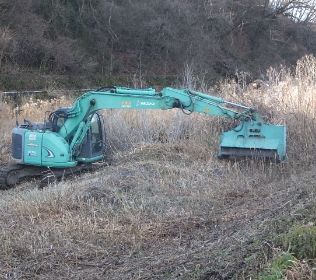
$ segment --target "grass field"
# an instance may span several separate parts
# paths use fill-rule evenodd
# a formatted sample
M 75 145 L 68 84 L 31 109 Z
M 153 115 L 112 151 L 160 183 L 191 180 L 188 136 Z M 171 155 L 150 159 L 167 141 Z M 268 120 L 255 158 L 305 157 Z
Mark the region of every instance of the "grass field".
M 314 279 L 316 266 L 315 209 L 316 172 L 315 153 L 316 58 L 308 56 L 299 61 L 295 70 L 291 72 L 286 68 L 270 69 L 267 73 L 268 80 L 258 86 L 223 82 L 215 93 L 210 86 L 202 89 L 232 102 L 257 108 L 266 122 L 274 124 L 287 124 L 287 161 L 279 163 L 248 160 L 226 161 L 216 159 L 220 133 L 233 125 L 228 120 L 199 114 L 185 115 L 179 110 L 172 110 L 162 113 L 158 111 L 109 110 L 105 112 L 108 135 L 109 166 L 95 172 L 83 174 L 58 183 L 42 190 L 38 190 L 38 182 L 32 181 L 0 193 L 0 279 Z M 24 118 L 42 122 L 44 111 L 70 105 L 74 100 L 64 97 L 57 97 L 51 101 L 23 100 L 20 109 L 19 122 Z M 15 124 L 12 104 L 0 103 L 1 114 L 0 141 L 1 165 L 9 164 L 11 131 Z

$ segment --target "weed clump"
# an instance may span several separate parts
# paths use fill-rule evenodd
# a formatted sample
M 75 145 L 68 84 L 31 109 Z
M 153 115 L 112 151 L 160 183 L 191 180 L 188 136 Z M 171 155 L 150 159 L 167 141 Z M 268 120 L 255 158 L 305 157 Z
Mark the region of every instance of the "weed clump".
M 289 249 L 290 251 L 296 258 L 308 260 L 316 258 L 316 227 L 313 223 L 309 223 L 305 225 L 298 224 L 293 226 L 289 232 L 284 236 L 283 246 Z

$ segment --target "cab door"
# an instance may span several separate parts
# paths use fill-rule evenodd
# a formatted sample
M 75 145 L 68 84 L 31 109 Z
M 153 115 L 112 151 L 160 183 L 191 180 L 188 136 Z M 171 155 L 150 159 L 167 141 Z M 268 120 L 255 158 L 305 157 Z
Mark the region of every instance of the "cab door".
M 101 122 L 102 115 L 94 113 L 91 119 L 91 126 L 89 131 L 91 135 L 91 136 L 92 156 L 96 156 L 100 154 L 100 153 L 103 154 L 104 141 L 103 140 L 103 133 Z
M 102 159 L 104 154 L 105 148 L 105 138 L 104 119 L 102 115 L 97 112 L 90 116 L 91 125 L 84 139 L 80 153 L 76 160 L 83 162 L 93 162 Z

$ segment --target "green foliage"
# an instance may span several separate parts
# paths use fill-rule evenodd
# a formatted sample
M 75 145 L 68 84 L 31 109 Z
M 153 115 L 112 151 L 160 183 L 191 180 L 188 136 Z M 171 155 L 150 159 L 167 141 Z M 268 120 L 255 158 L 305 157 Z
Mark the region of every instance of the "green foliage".
M 283 245 L 291 251 L 296 258 L 300 259 L 316 259 L 316 227 L 313 222 L 306 225 L 295 225 L 284 237 Z
M 295 260 L 295 258 L 292 254 L 286 253 L 284 253 L 278 256 L 279 257 L 274 258 L 270 265 L 267 267 L 265 271 L 261 272 L 258 279 L 263 280 L 271 280 L 284 279 L 284 271 L 292 267 Z
M 13 79 L 6 75 L 1 75 L 0 78 L 1 89 L 3 90 L 10 89 L 14 89 L 19 90 L 25 86 L 25 85 L 22 80 L 14 78 Z
M 301 264 L 300 260 L 310 260 L 316 258 L 316 227 L 313 223 L 309 223 L 305 225 L 299 224 L 295 225 L 285 234 L 281 235 L 281 240 L 283 243 L 283 249 L 287 249 L 288 253 L 283 252 L 272 259 L 270 263 L 268 263 L 264 271 L 259 274 L 259 279 L 263 280 L 267 280 L 284 279 L 286 272 L 290 270 L 297 273 L 297 275 L 303 279 L 314 279 L 312 278 L 303 278 L 303 276 L 312 277 L 312 271 L 308 267 L 308 263 L 307 261 L 305 269 Z

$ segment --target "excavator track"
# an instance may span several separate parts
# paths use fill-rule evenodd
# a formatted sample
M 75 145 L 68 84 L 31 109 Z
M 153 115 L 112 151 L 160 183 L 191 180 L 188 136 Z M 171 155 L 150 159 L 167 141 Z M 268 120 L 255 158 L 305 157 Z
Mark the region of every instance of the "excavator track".
M 0 168 L 0 190 L 7 190 L 13 188 L 21 183 L 32 179 L 36 179 L 40 180 L 39 188 L 42 188 L 63 178 L 67 178 L 69 176 L 79 174 L 83 172 L 93 171 L 108 165 L 106 162 L 98 162 L 96 163 L 80 164 L 72 168 L 53 168 L 32 166 L 17 164 L 12 165 Z
M 0 188 L 1 190 L 5 190 L 13 187 L 19 181 L 16 175 L 19 169 L 20 170 L 24 167 L 22 166 L 17 164 L 9 166 L 0 168 Z

